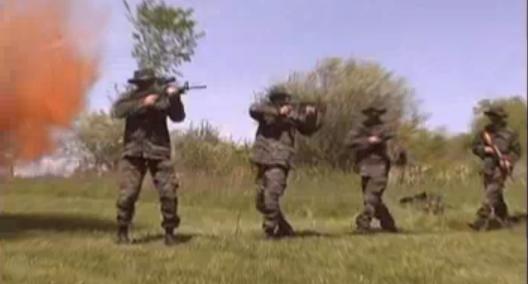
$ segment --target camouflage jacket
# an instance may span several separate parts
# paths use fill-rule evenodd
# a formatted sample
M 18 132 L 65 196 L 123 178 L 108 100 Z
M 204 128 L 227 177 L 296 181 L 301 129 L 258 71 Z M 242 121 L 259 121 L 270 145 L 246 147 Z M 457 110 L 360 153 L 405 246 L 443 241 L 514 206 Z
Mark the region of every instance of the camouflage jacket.
M 355 171 L 359 173 L 363 176 L 386 175 L 390 167 L 391 160 L 389 154 L 387 143 L 394 136 L 392 132 L 388 130 L 386 126 L 382 123 L 371 125 L 367 125 L 364 123 L 358 127 L 351 130 L 347 135 L 344 143 L 346 148 L 351 150 L 353 158 Z M 374 135 L 378 137 L 383 141 L 377 144 L 372 144 L 368 142 L 368 138 Z
M 171 149 L 169 134 L 167 126 L 167 115 L 173 122 L 180 122 L 184 120 L 185 116 L 184 108 L 179 95 L 167 96 L 162 88 L 157 85 L 146 90 L 135 90 L 124 93 L 114 104 L 112 110 L 112 115 L 117 118 L 122 118 L 126 119 L 126 123 L 124 137 L 124 147 L 123 156 L 142 157 L 152 159 L 170 159 Z M 145 94 L 160 94 L 158 99 L 153 106 L 143 106 L 142 103 Z
M 263 165 L 276 165 L 288 168 L 293 167 L 293 157 L 295 153 L 295 136 L 297 131 L 304 135 L 310 135 L 316 132 L 322 126 L 322 119 L 319 112 L 313 115 L 300 114 L 294 111 L 287 117 L 280 115 L 278 107 L 268 103 L 255 103 L 250 108 L 249 112 L 251 117 L 259 123 L 255 141 L 252 149 L 251 161 L 256 164 Z
M 484 131 L 488 132 L 491 137 L 492 143 L 494 143 L 500 151 L 513 165 L 521 156 L 521 147 L 518 138 L 518 134 L 512 130 L 506 127 L 496 126 L 492 124 L 489 124 L 475 136 L 472 147 L 473 153 L 482 159 L 485 167 L 483 169 L 484 173 L 491 175 L 499 168 L 499 160 L 492 154 L 485 153 L 485 146 L 487 146 L 483 138 Z

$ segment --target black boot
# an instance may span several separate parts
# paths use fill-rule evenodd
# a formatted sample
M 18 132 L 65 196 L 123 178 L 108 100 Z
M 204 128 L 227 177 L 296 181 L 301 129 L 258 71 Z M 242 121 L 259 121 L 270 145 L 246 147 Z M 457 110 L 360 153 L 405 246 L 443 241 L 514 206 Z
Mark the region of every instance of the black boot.
M 295 231 L 294 230 L 287 220 L 281 215 L 278 225 L 278 236 L 283 237 L 291 237 L 295 235 Z
M 174 233 L 174 229 L 172 228 L 166 228 L 165 231 L 164 242 L 166 246 L 170 246 L 175 245 L 177 241 L 175 236 Z
M 363 212 L 357 216 L 355 222 L 356 227 L 354 231 L 355 234 L 368 234 L 373 233 L 372 229 L 370 225 L 372 219 L 367 213 Z
M 116 244 L 130 244 L 131 242 L 128 233 L 128 227 L 126 226 L 119 226 L 118 228 Z
M 385 232 L 394 233 L 400 232 L 399 231 L 396 226 L 395 223 L 394 219 L 384 204 L 379 210 L 377 217 L 380 222 L 381 229 Z
M 488 229 L 489 223 L 488 225 L 489 221 L 487 219 L 483 218 L 478 218 L 473 222 L 468 224 L 469 227 L 475 231 L 483 231 Z

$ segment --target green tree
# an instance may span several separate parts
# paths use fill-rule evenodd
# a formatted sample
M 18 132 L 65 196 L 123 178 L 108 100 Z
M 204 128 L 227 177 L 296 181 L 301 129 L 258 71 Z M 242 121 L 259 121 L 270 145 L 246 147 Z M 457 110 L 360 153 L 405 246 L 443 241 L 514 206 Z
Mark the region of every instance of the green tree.
M 126 0 L 123 0 L 126 10 L 128 20 L 133 26 L 133 35 L 134 44 L 132 54 L 141 68 L 151 68 L 155 70 L 159 73 L 170 73 L 180 76 L 179 67 L 183 62 L 190 62 L 197 44 L 198 39 L 205 34 L 196 30 L 196 22 L 193 18 L 193 10 L 170 6 L 162 0 L 144 0 L 133 10 Z
M 326 104 L 327 111 L 324 115 L 324 125 L 318 132 L 308 139 L 301 137 L 298 144 L 298 162 L 305 164 L 318 164 L 323 163 L 333 166 L 342 165 L 346 156 L 342 155 L 344 139 L 348 131 L 363 120 L 361 112 L 363 108 L 373 104 L 385 105 L 388 109 L 385 119 L 391 127 L 402 129 L 402 135 L 406 135 L 421 124 L 425 118 L 418 110 L 418 103 L 414 96 L 413 90 L 408 86 L 404 79 L 395 75 L 376 63 L 351 59 L 330 58 L 322 61 L 314 70 L 307 72 L 296 72 L 290 75 L 287 80 L 276 84 L 285 87 L 296 99 L 321 101 Z
M 91 156 L 93 167 L 98 170 L 111 170 L 115 169 L 119 160 L 121 153 L 123 129 L 124 129 L 124 121 L 122 120 L 113 119 L 110 115 L 102 111 L 82 115 L 77 121 L 74 129 L 77 137 L 82 145 Z

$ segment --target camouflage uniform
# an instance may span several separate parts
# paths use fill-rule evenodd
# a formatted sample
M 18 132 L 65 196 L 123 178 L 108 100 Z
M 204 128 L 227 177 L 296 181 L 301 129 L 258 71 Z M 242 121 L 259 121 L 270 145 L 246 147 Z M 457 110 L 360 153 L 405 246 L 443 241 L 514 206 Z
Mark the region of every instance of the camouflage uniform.
M 477 219 L 470 225 L 474 230 L 489 229 L 494 225 L 500 226 L 508 223 L 508 209 L 503 197 L 503 189 L 506 177 L 501 170 L 499 164 L 499 160 L 496 156 L 485 151 L 486 144 L 483 138 L 484 131 L 490 134 L 491 140 L 498 148 L 505 158 L 513 165 L 519 158 L 521 154 L 521 148 L 518 139 L 518 134 L 507 127 L 504 119 L 508 116 L 503 109 L 499 107 L 494 107 L 484 113 L 494 120 L 494 121 L 486 126 L 482 131 L 478 133 L 474 139 L 472 149 L 474 154 L 483 160 L 483 168 L 482 172 L 484 183 L 485 199 L 482 205 L 477 212 Z
M 377 218 L 380 222 L 382 229 L 389 231 L 396 231 L 394 220 L 388 209 L 382 201 L 382 196 L 386 188 L 388 180 L 388 176 L 391 165 L 387 147 L 387 141 L 393 136 L 384 124 L 378 117 L 385 112 L 385 108 L 377 108 L 369 107 L 362 112 L 370 117 L 363 124 L 349 132 L 345 141 L 345 146 L 353 152 L 355 165 L 354 170 L 361 175 L 361 179 L 364 205 L 364 209 L 356 218 L 357 231 L 370 231 L 370 226 L 372 218 Z M 381 139 L 381 143 L 373 144 L 368 141 L 368 138 L 374 135 Z
M 304 135 L 310 135 L 317 131 L 322 124 L 321 117 L 317 111 L 312 115 L 308 115 L 294 111 L 287 116 L 280 115 L 279 111 L 281 104 L 273 101 L 282 99 L 289 100 L 289 95 L 278 90 L 270 91 L 269 102 L 256 103 L 251 106 L 249 112 L 251 117 L 259 123 L 251 157 L 252 163 L 256 165 L 258 170 L 257 179 L 256 209 L 264 215 L 263 228 L 268 237 L 279 237 L 293 234 L 293 229 L 286 220 L 280 208 L 279 200 L 286 188 L 288 174 L 292 164 L 293 156 L 295 152 L 295 136 L 297 131 Z
M 120 230 L 126 230 L 131 223 L 144 176 L 148 170 L 159 193 L 161 205 L 161 211 L 163 218 L 162 225 L 168 234 L 172 234 L 173 229 L 178 227 L 180 220 L 177 214 L 177 207 L 178 203 L 177 192 L 178 184 L 170 158 L 171 152 L 170 140 L 167 125 L 167 115 L 173 122 L 182 122 L 185 117 L 184 107 L 178 94 L 170 97 L 165 94 L 165 90 L 155 82 L 144 88 L 137 88 L 136 90 L 127 92 L 118 99 L 113 106 L 112 113 L 114 117 L 126 119 L 124 138 L 124 149 L 119 166 L 119 186 L 120 190 L 117 202 L 117 219 Z M 140 80 L 141 76 L 145 76 L 144 80 L 153 80 L 153 70 L 140 70 L 135 73 L 136 79 L 130 79 L 130 84 Z M 143 99 L 150 94 L 160 95 L 152 106 L 143 106 Z

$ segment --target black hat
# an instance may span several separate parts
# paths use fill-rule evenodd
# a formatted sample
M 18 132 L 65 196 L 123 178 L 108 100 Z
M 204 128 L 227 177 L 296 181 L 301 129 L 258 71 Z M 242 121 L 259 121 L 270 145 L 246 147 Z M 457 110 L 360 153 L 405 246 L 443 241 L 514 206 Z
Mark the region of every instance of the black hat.
M 484 111 L 484 113 L 485 115 L 490 116 L 498 116 L 496 117 L 506 118 L 508 115 L 504 109 L 502 107 L 498 106 L 493 106 Z
M 366 115 L 373 114 L 381 115 L 385 113 L 386 113 L 386 108 L 382 107 L 371 106 L 362 110 L 362 113 Z
M 290 98 L 291 96 L 284 87 L 276 86 L 274 87 L 273 87 L 269 90 L 268 97 L 270 99 L 277 99 L 286 98 Z
M 145 68 L 147 69 L 141 69 L 134 72 L 134 74 L 133 78 L 129 79 L 128 82 L 132 84 L 136 84 L 136 83 L 148 81 L 152 81 L 156 79 L 156 77 L 155 73 L 153 69 Z

